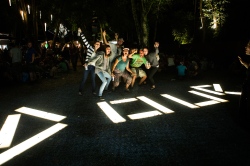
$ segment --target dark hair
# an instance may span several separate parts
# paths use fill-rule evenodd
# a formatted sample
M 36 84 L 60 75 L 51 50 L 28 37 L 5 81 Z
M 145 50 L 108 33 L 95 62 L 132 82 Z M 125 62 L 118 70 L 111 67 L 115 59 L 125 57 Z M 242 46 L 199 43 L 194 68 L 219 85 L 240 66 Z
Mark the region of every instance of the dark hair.
M 105 52 L 105 56 L 106 54 L 106 49 L 108 48 L 112 48 L 108 45 L 106 45 L 104 46 Z M 111 56 L 112 52 L 110 50 L 110 54 L 107 56 Z

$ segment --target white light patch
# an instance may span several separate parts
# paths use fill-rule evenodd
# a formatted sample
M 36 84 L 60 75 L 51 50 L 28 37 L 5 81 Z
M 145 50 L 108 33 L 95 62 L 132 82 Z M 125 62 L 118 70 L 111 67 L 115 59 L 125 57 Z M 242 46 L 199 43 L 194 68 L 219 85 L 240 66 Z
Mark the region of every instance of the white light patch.
M 234 92 L 226 91 L 223 93 L 236 95 L 241 95 L 241 92 Z
M 155 116 L 160 115 L 162 115 L 162 113 L 158 111 L 148 111 L 150 112 L 145 112 L 141 113 L 133 114 L 128 115 L 129 118 L 133 120 L 138 119 L 146 118 Z
M 134 101 L 138 101 L 137 100 L 136 98 L 128 98 L 130 99 L 126 99 L 118 100 L 110 101 L 111 104 L 117 104 L 130 102 Z
M 211 87 L 211 85 L 199 85 L 197 86 L 189 86 L 192 88 L 198 87 L 196 88 L 202 88 Z
M 214 100 L 221 102 L 228 102 L 228 100 L 226 100 L 212 96 L 202 93 L 195 91 L 189 91 L 189 92 L 200 96 Z
M 226 94 L 222 93 L 210 90 L 197 87 L 193 87 L 193 89 L 199 90 L 202 91 L 213 94 L 220 95 L 224 95 Z
M 223 92 L 222 88 L 221 88 L 220 84 L 213 84 L 213 86 L 215 90 L 215 91 L 219 92 Z
M 220 102 L 212 100 L 208 101 L 196 103 L 194 104 L 199 106 L 201 106 L 199 107 L 206 106 L 216 104 L 220 103 Z
M 13 147 L 0 154 L 0 165 L 1 165 L 9 160 L 25 151 L 30 148 L 37 144 L 45 139 L 61 130 L 67 126 L 66 124 L 58 123 L 53 126 L 34 136 Z
M 98 105 L 102 110 L 109 118 L 109 119 L 115 123 L 125 122 L 126 120 L 115 111 L 108 103 L 104 102 L 101 102 L 97 103 Z
M 161 94 L 161 96 L 162 96 L 169 99 L 178 103 L 186 106 L 190 108 L 200 108 L 198 106 L 187 102 L 172 96 L 167 94 Z
M 141 97 L 136 97 L 139 99 L 148 104 L 164 113 L 172 113 L 175 111 L 172 111 L 172 110 L 161 105 L 151 100 L 144 96 L 139 96 Z
M 12 142 L 17 126 L 20 118 L 21 114 L 16 114 L 14 115 L 9 115 L 6 120 L 0 132 L 0 148 L 6 148 L 10 146 Z
M 14 110 L 17 112 L 23 113 L 26 114 L 37 117 L 45 119 L 54 121 L 58 122 L 66 118 L 66 116 L 63 116 L 51 113 L 38 110 L 25 107 L 21 107 L 21 108 Z

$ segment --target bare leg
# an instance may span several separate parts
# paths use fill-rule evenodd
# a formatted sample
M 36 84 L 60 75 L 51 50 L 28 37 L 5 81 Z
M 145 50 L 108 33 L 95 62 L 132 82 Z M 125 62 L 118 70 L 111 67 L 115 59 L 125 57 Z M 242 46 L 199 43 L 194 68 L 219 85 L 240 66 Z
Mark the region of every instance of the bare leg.
M 143 85 L 141 84 L 146 80 L 147 76 L 143 76 L 145 77 L 142 77 L 139 83 L 139 85 Z
M 133 76 L 132 78 L 131 87 L 133 87 L 137 76 Z

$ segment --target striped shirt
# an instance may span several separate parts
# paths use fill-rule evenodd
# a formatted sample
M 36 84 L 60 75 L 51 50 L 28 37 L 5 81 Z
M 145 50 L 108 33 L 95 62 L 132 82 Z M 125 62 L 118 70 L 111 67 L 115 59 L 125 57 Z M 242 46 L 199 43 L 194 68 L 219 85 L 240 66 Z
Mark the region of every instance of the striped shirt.
M 88 63 L 89 59 L 96 54 L 93 53 L 95 53 L 94 50 L 94 49 L 89 43 L 83 33 L 80 34 L 80 35 L 83 42 L 83 43 L 87 49 L 87 55 L 85 61 L 85 63 Z

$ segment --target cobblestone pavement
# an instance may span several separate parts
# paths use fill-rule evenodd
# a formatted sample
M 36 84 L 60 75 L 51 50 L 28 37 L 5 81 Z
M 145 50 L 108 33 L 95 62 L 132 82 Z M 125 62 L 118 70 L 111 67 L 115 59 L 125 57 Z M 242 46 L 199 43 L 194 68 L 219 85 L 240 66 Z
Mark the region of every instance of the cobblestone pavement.
M 240 76 L 229 77 L 217 71 L 203 72 L 201 79 L 188 79 L 183 81 L 173 80 L 173 74 L 164 71 L 156 73 L 156 89 L 150 92 L 148 84 L 141 87 L 136 86 L 129 93 L 125 92 L 123 83 L 112 93 L 104 93 L 105 101 L 100 101 L 96 96 L 92 95 L 89 80 L 86 85 L 82 96 L 77 95 L 83 69 L 79 66 L 76 72 L 72 71 L 52 79 L 42 79 L 32 83 L 2 87 L 0 95 L 0 122 L 1 128 L 9 115 L 21 115 L 17 124 L 17 128 L 10 146 L 5 148 L 0 148 L 0 162 L 7 166 L 64 166 L 109 165 L 153 165 L 176 166 L 214 165 L 223 166 L 233 165 L 237 166 L 250 165 L 250 133 L 237 123 L 235 116 L 238 106 L 239 95 L 226 94 L 222 95 L 214 94 L 215 90 L 212 84 L 220 84 L 224 91 L 240 91 L 242 81 Z M 33 113 L 38 110 L 60 115 L 65 117 L 57 121 L 48 120 L 15 111 L 25 107 L 33 109 Z M 51 129 L 52 126 L 62 127 L 58 131 L 44 137 L 38 134 Z M 211 95 L 217 103 L 196 108 L 189 108 L 211 100 Z M 154 116 L 131 120 L 136 116 L 146 112 L 154 113 Z M 210 99 L 191 93 L 194 91 L 210 95 Z M 171 99 L 177 98 L 190 104 L 188 107 Z M 117 115 L 115 119 L 109 118 L 104 110 Z M 116 101 L 126 99 L 135 100 L 125 103 L 113 103 Z M 196 88 L 200 85 L 210 85 L 206 87 Z M 96 77 L 98 87 L 101 81 Z M 29 148 L 33 140 L 36 144 Z

